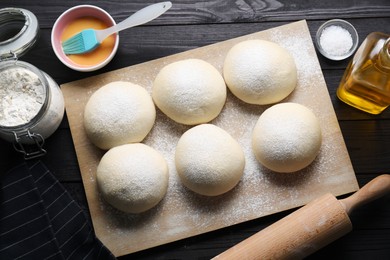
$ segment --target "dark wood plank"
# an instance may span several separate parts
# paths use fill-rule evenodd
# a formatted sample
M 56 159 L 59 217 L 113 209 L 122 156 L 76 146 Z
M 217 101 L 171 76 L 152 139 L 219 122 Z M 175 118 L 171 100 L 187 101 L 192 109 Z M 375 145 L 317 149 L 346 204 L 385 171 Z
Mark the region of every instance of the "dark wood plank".
M 370 257 L 374 259 L 385 259 L 389 255 L 390 231 L 389 223 L 382 220 L 390 214 L 389 209 L 383 210 L 383 206 L 390 202 L 390 195 L 375 202 L 363 209 L 357 211 L 350 217 L 354 224 L 354 230 L 342 238 L 336 241 L 331 245 L 320 250 L 306 259 L 366 259 Z M 130 255 L 121 257 L 118 259 L 154 259 L 158 258 L 163 259 L 209 259 L 252 235 L 292 212 L 291 210 L 286 212 L 277 214 L 217 231 L 173 243 Z M 379 214 L 374 220 L 371 216 L 372 212 Z
M 106 67 L 96 72 L 88 73 L 75 72 L 62 65 L 55 56 L 50 44 L 51 29 L 58 16 L 67 9 L 78 4 L 92 4 L 102 7 L 110 13 L 117 22 L 148 4 L 141 0 L 126 1 L 82 0 L 63 1 L 55 0 L 28 1 L 24 0 L 1 0 L 0 8 L 8 6 L 22 7 L 34 12 L 37 16 L 41 27 L 41 37 L 33 50 L 21 59 L 31 63 L 49 74 L 60 84 L 147 61 L 277 26 L 306 18 L 313 38 L 319 26 L 328 19 L 338 18 L 345 19 L 353 24 L 358 31 L 361 43 L 370 32 L 379 31 L 390 33 L 390 0 L 356 1 L 323 0 L 308 1 L 193 1 L 182 0 L 173 2 L 174 6 L 168 13 L 151 23 L 122 32 L 120 48 L 114 60 Z M 363 185 L 380 173 L 390 172 L 390 109 L 379 115 L 374 116 L 359 111 L 346 105 L 338 100 L 335 93 L 348 61 L 332 62 L 318 55 L 321 66 L 359 184 Z M 381 199 L 355 211 L 351 217 L 354 224 L 354 231 L 308 258 L 311 259 L 390 259 L 390 196 Z M 288 211 L 199 236 L 186 239 L 120 258 L 121 259 L 208 259 L 223 251 L 292 212 Z M 87 213 L 88 209 L 77 161 L 66 116 L 57 132 L 46 141 L 45 147 L 48 151 L 48 155 L 42 159 L 45 163 Z M 20 155 L 15 152 L 11 144 L 0 140 L 0 174 L 23 161 Z M 147 3 L 159 2 L 154 0 Z
M 226 1 L 222 2 L 217 0 L 208 1 L 206 0 L 193 2 L 182 0 L 180 1 L 173 1 L 173 6 L 171 11 L 149 24 L 188 24 L 223 23 L 231 23 L 277 21 L 290 21 L 303 19 L 316 20 L 316 19 L 341 18 L 388 17 L 390 10 L 390 2 L 386 0 L 358 1 L 348 2 L 350 1 L 328 0 L 325 4 L 322 0 L 312 1 L 296 1 L 289 3 L 277 1 Z M 155 0 L 146 2 L 141 0 L 126 1 L 122 0 L 111 1 L 107 2 L 103 0 L 91 1 L 61 1 L 57 0 L 45 2 L 44 8 L 36 1 L 14 0 L 2 0 L 1 6 L 9 6 L 22 7 L 30 10 L 38 16 L 42 28 L 51 28 L 54 22 L 60 14 L 69 8 L 81 4 L 92 4 L 103 8 L 111 14 L 117 22 L 123 20 L 132 13 L 142 8 L 148 4 L 155 3 L 161 1 Z
M 62 64 L 55 56 L 50 43 L 50 36 L 51 30 L 43 29 L 41 32 L 41 37 L 38 42 L 31 51 L 21 58 L 37 66 L 46 70 L 60 84 L 91 75 L 119 68 L 136 64 L 158 58 L 203 46 L 282 25 L 289 22 L 268 22 L 266 23 L 226 24 L 183 25 L 138 27 L 121 32 L 120 36 L 121 42 L 118 52 L 114 59 L 108 66 L 97 72 L 91 73 L 84 73 L 73 71 Z M 380 28 L 390 28 L 390 14 L 388 19 L 378 18 L 369 19 L 371 23 L 367 24 L 367 20 L 347 20 L 354 24 L 359 34 L 360 42 L 371 32 Z M 337 62 L 327 60 L 319 54 L 318 57 L 323 70 L 340 70 L 340 78 L 349 60 Z M 308 25 L 313 39 L 318 28 L 325 20 L 320 20 L 316 21 L 308 21 Z

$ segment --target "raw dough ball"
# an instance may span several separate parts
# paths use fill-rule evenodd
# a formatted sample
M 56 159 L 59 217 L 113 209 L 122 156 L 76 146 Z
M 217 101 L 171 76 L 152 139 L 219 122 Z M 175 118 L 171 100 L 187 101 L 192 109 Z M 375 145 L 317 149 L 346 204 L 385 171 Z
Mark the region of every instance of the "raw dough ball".
M 238 142 L 225 131 L 217 126 L 210 124 L 204 124 L 192 128 L 185 132 L 179 140 L 176 149 L 175 157 L 176 169 L 183 184 L 191 190 L 202 195 L 210 196 L 214 196 L 222 194 L 230 190 L 237 185 L 243 173 L 245 164 L 245 159 L 244 154 Z
M 261 40 L 247 40 L 237 44 L 230 49 L 224 61 L 223 74 L 228 87 L 234 95 L 243 101 L 252 104 L 264 105 L 278 102 L 287 97 L 294 89 L 297 83 L 297 69 L 292 55 L 278 44 L 272 42 Z
M 193 125 L 208 122 L 217 117 L 221 111 L 226 101 L 226 86 L 222 75 L 210 64 L 202 60 L 196 59 L 188 59 L 169 64 L 162 69 L 158 74 L 155 79 L 153 86 L 152 96 L 155 103 L 160 110 L 173 120 L 179 123 L 189 125 Z
M 143 87 L 127 82 L 121 82 L 119 81 L 110 83 L 102 87 L 92 95 L 86 105 L 84 112 L 84 126 L 88 137 L 92 143 L 102 149 L 109 149 L 116 146 L 128 143 L 132 143 L 141 142 L 150 131 L 154 124 L 156 115 L 155 107 L 152 99 L 148 92 Z
M 258 161 L 266 167 L 277 172 L 294 172 L 302 169 L 311 164 L 319 152 L 321 146 L 322 138 L 320 125 L 318 120 L 312 111 L 302 105 L 294 103 L 283 103 L 272 106 L 265 111 L 260 117 L 253 131 L 252 140 L 253 150 Z
M 97 184 L 103 198 L 114 207 L 122 211 L 130 213 L 139 213 L 150 209 L 160 202 L 167 192 L 169 175 L 167 163 L 160 153 L 145 144 L 135 143 L 115 147 L 109 150 L 102 158 L 97 169 Z

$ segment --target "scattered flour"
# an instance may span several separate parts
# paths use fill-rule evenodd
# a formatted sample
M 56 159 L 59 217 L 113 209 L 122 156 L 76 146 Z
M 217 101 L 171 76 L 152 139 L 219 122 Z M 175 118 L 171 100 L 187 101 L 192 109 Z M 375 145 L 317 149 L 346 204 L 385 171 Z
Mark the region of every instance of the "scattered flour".
M 228 193 L 215 197 L 207 197 L 195 194 L 184 187 L 180 182 L 175 169 L 174 155 L 176 145 L 181 135 L 191 127 L 176 123 L 158 110 L 156 123 L 144 142 L 148 145 L 161 152 L 168 164 L 170 177 L 167 195 L 159 205 L 149 211 L 139 215 L 135 214 L 125 214 L 107 206 L 102 206 L 101 210 L 106 212 L 107 233 L 112 233 L 111 239 L 118 238 L 119 233 L 123 238 L 136 240 L 140 238 L 146 238 L 150 239 L 143 246 L 148 247 L 210 231 L 267 215 L 295 206 L 304 204 L 311 200 L 317 191 L 310 191 L 309 187 L 314 186 L 318 187 L 330 175 L 337 174 L 333 172 L 334 161 L 339 159 L 334 151 L 344 147 L 338 147 L 333 138 L 325 137 L 319 155 L 311 165 L 299 172 L 291 175 L 277 174 L 266 169 L 258 163 L 253 153 L 251 143 L 251 136 L 253 128 L 262 112 L 270 106 L 262 106 L 245 104 L 228 92 L 226 103 L 220 115 L 211 122 L 225 130 L 237 140 L 242 147 L 246 158 L 246 163 L 244 173 L 238 185 Z M 324 94 L 328 95 L 320 68 L 310 36 L 307 31 L 297 30 L 272 30 L 260 37 L 252 35 L 245 39 L 259 38 L 277 43 L 288 50 L 294 58 L 297 66 L 298 74 L 297 89 L 285 100 L 301 103 L 313 109 L 314 113 L 319 116 L 324 132 L 334 133 L 335 129 L 321 114 L 324 108 L 318 106 L 318 96 Z M 217 47 L 195 57 L 209 60 L 220 72 L 223 51 Z M 144 80 L 132 70 L 131 75 L 127 74 L 129 80 L 137 79 L 149 92 L 153 81 L 151 76 Z M 169 62 L 156 61 L 149 64 L 150 75 L 154 75 Z M 168 60 L 171 62 L 180 58 L 176 56 Z M 216 58 L 209 53 L 217 53 Z M 142 250 L 139 245 L 135 250 Z M 158 237 L 154 234 L 164 234 Z

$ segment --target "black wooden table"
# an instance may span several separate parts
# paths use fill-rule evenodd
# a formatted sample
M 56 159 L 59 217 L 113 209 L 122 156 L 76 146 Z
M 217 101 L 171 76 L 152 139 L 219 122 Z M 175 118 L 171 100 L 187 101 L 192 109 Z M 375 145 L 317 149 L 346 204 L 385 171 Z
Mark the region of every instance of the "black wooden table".
M 258 0 L 250 1 L 239 0 L 231 1 L 199 1 L 173 0 L 173 7 L 160 18 L 144 26 L 121 32 L 120 46 L 115 58 L 104 68 L 96 72 L 84 73 L 73 71 L 64 66 L 55 56 L 50 43 L 51 28 L 59 15 L 68 8 L 81 4 L 92 4 L 101 7 L 109 12 L 118 23 L 130 14 L 155 1 L 146 2 L 142 0 L 117 1 L 45 0 L 1 0 L 0 7 L 20 7 L 32 11 L 38 18 L 41 30 L 41 36 L 35 47 L 21 59 L 31 63 L 49 74 L 60 84 L 125 67 L 251 33 L 296 21 L 306 19 L 313 39 L 317 28 L 327 20 L 335 18 L 345 19 L 353 24 L 359 33 L 359 44 L 370 32 L 377 31 L 390 33 L 390 0 L 354 1 L 327 0 L 305 1 L 262 1 Z M 318 54 L 320 62 L 327 85 L 359 184 L 363 185 L 381 173 L 388 173 L 390 168 L 390 109 L 377 116 L 366 114 L 348 106 L 338 100 L 335 94 L 339 82 L 349 60 L 335 62 L 329 61 Z M 386 196 L 354 212 L 351 217 L 354 227 L 352 232 L 313 255 L 309 259 L 390 259 L 390 196 Z M 209 233 L 193 237 L 126 256 L 120 259 L 209 259 L 292 212 L 287 211 Z M 58 130 L 46 142 L 45 147 L 48 153 L 42 160 L 87 212 L 88 209 L 77 160 L 66 115 Z M 0 140 L 0 174 L 23 161 L 21 155 L 15 152 L 11 144 Z

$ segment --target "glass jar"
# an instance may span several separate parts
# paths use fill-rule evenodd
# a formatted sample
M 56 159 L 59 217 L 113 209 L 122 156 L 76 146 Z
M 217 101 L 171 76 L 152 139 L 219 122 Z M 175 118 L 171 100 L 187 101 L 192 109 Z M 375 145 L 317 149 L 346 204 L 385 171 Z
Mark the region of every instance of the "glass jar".
M 0 46 L 0 138 L 13 143 L 16 150 L 23 153 L 26 159 L 30 159 L 47 153 L 43 148 L 44 141 L 57 129 L 63 118 L 64 112 L 64 101 L 62 93 L 57 83 L 48 75 L 34 66 L 26 62 L 20 61 L 17 59 L 33 46 L 38 36 L 39 28 L 37 20 L 34 14 L 25 9 L 13 8 L 0 9 L 0 27 L 15 27 L 15 22 L 22 22 L 22 29 L 14 34 L 8 39 L 1 39 Z
M 337 95 L 339 99 L 348 104 L 363 111 L 373 114 L 379 114 L 390 105 L 390 35 L 379 32 L 373 32 L 368 35 L 350 62 L 345 72 L 337 90 Z

